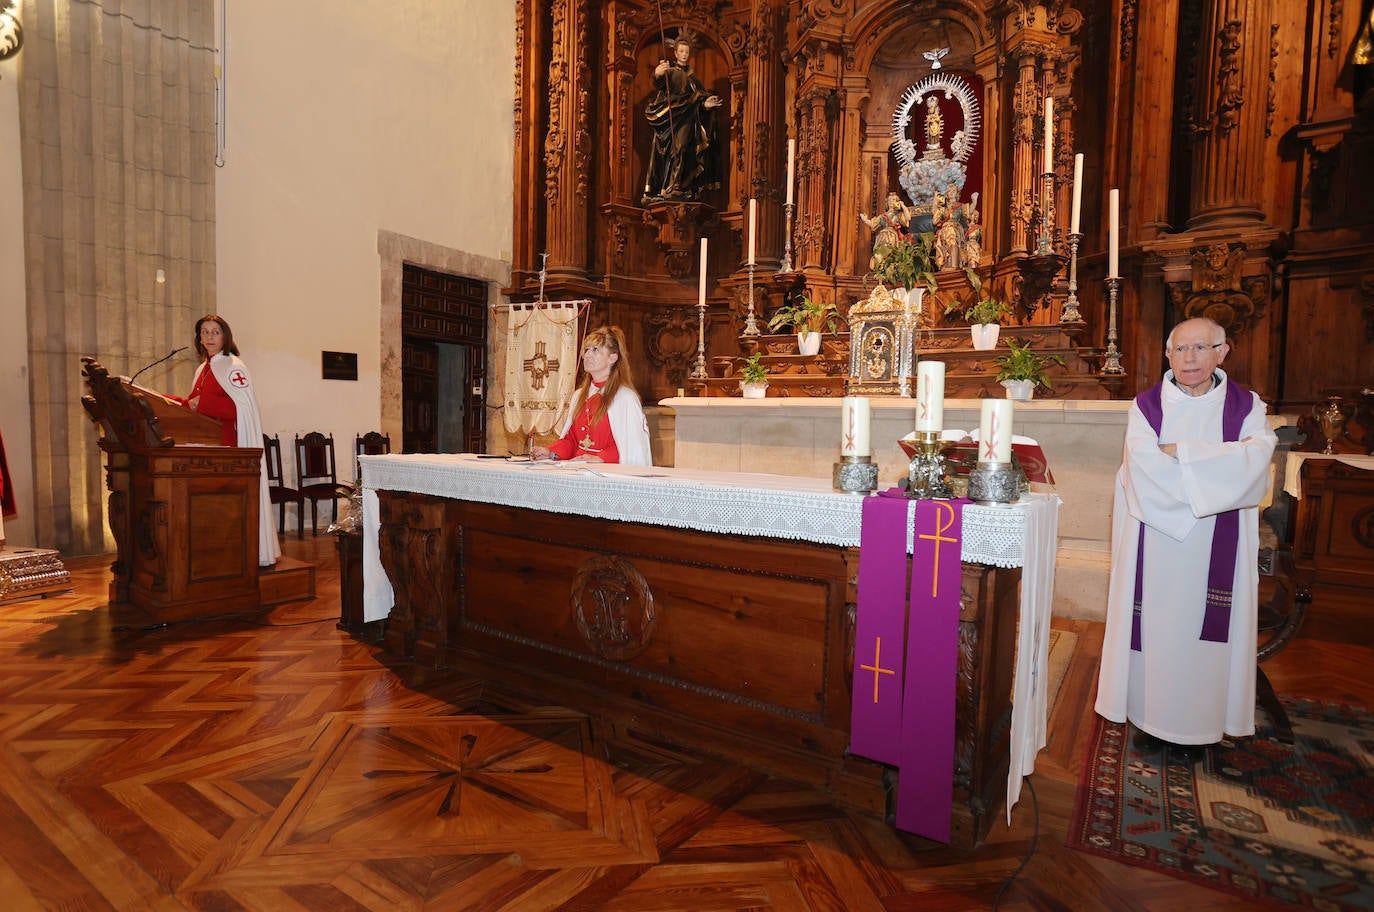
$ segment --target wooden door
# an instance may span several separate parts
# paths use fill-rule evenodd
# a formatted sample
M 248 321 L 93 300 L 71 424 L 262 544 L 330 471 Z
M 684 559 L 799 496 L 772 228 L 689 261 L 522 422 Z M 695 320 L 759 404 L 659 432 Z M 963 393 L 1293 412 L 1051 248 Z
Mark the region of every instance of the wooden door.
M 401 453 L 440 452 L 440 415 L 461 411 L 463 419 L 460 448 L 470 452 L 485 452 L 487 319 L 487 286 L 482 280 L 432 271 L 405 263 L 403 270 L 402 323 L 403 336 L 402 353 L 403 429 Z M 441 371 L 441 345 L 463 348 L 461 380 Z

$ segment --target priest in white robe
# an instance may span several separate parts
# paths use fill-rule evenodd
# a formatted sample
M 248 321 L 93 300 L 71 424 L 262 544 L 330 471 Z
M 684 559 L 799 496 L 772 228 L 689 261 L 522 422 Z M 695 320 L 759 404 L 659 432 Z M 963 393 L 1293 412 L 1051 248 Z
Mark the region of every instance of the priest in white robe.
M 1113 722 L 1130 722 L 1140 731 L 1174 745 L 1202 745 L 1254 734 L 1258 584 L 1258 506 L 1269 488 L 1269 467 L 1276 440 L 1259 397 L 1229 381 L 1219 366 L 1229 350 L 1223 327 L 1202 317 L 1178 324 L 1165 345 L 1170 367 L 1162 383 L 1137 396 L 1130 411 L 1122 466 L 1117 476 L 1113 520 L 1113 558 L 1096 711 Z

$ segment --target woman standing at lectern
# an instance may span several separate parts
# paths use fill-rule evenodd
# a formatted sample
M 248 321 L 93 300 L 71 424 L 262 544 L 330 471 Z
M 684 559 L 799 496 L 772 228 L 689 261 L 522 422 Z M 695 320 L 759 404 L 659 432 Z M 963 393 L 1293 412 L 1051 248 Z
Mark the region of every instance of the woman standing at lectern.
M 624 356 L 625 342 L 622 330 L 615 325 L 590 331 L 584 338 L 582 348 L 583 381 L 573 395 L 569 418 L 561 430 L 561 438 L 549 447 L 534 446 L 529 450 L 533 459 L 576 460 L 634 465 L 652 465 L 648 430 L 639 395 L 634 388 L 630 366 Z
M 250 375 L 239 355 L 229 324 L 220 316 L 212 314 L 198 319 L 195 328 L 195 349 L 202 359 L 196 373 L 191 394 L 183 402 L 197 412 L 218 419 L 221 423 L 221 445 L 258 448 L 263 446 L 262 425 Z M 265 458 L 263 458 L 260 492 L 259 539 L 259 566 L 270 566 L 276 562 L 281 553 L 277 534 L 272 519 Z

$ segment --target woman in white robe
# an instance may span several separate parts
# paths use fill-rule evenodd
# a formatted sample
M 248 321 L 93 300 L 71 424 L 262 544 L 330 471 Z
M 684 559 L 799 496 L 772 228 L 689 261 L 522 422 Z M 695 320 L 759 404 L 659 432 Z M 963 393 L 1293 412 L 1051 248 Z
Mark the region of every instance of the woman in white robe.
M 250 374 L 240 357 L 228 323 L 220 316 L 211 314 L 197 320 L 195 332 L 196 349 L 202 360 L 197 370 L 191 395 L 184 402 L 193 409 L 224 421 L 222 445 L 262 449 L 263 435 L 260 415 Z M 265 457 L 261 466 L 259 521 L 259 566 L 274 565 L 282 553 L 272 516 Z

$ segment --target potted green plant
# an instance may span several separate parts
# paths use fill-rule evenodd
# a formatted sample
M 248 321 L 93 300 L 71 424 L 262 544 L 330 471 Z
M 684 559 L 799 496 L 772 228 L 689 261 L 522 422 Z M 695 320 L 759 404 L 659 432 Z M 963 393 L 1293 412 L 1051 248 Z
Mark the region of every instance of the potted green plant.
M 744 398 L 765 398 L 768 382 L 768 367 L 760 362 L 761 352 L 757 351 L 745 361 L 740 368 L 741 390 Z
M 834 303 L 815 301 L 803 292 L 795 296 L 791 302 L 786 302 L 777 309 L 769 320 L 768 326 L 771 331 L 777 332 L 785 326 L 791 327 L 797 333 L 799 354 L 814 355 L 819 352 L 822 333 L 836 333 L 843 326 L 843 319 Z
M 1010 314 L 1010 310 L 1004 302 L 985 293 L 983 280 L 975 270 L 966 267 L 964 271 L 969 281 L 972 292 L 973 302 L 965 306 L 961 301 L 955 301 L 946 308 L 946 315 L 960 311 L 961 307 L 963 319 L 969 323 L 974 350 L 991 350 L 995 348 L 999 334 L 1001 320 Z
M 919 307 L 924 293 L 928 290 L 933 294 L 936 288 L 931 254 L 932 236 L 929 232 L 903 237 L 898 243 L 880 245 L 874 251 L 874 275 L 882 284 L 896 293 L 898 289 L 903 289 L 915 296 L 915 300 L 907 299 L 912 307 Z
M 1021 345 L 1013 338 L 1008 338 L 1008 353 L 995 361 L 998 367 L 997 379 L 1007 391 L 1007 398 L 1026 400 L 1032 399 L 1035 386 L 1043 385 L 1048 389 L 1053 389 L 1046 370 L 1051 362 L 1056 362 L 1063 367 L 1065 363 L 1062 357 L 1054 354 L 1040 355 L 1034 352 L 1029 345 Z

